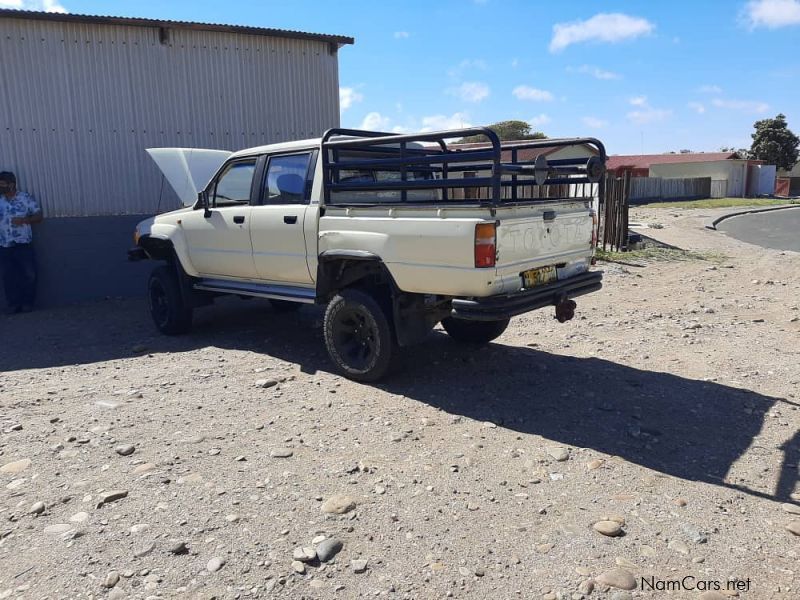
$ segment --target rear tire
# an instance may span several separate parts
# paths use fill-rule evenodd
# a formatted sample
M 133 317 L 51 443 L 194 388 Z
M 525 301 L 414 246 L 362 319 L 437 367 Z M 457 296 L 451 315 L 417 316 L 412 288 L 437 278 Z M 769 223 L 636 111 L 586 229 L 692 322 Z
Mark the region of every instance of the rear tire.
M 148 283 L 148 302 L 152 318 L 157 328 L 163 333 L 169 335 L 176 335 L 188 332 L 191 328 L 193 312 L 192 308 L 185 304 L 175 268 L 171 265 L 162 265 L 154 269 L 150 276 Z
M 503 334 L 509 324 L 510 319 L 504 319 L 496 321 L 473 321 L 455 318 L 456 317 L 449 317 L 442 320 L 442 325 L 446 331 L 455 341 L 464 343 L 483 344 L 489 343 Z
M 300 309 L 302 305 L 301 303 L 277 299 L 269 299 L 270 303 L 275 311 L 281 313 L 285 313 L 294 312 Z
M 373 382 L 385 375 L 390 365 L 395 346 L 395 341 L 390 322 L 384 311 L 373 297 L 365 292 L 353 289 L 346 289 L 335 296 L 328 305 L 324 320 L 324 334 L 327 350 L 338 371 L 346 377 L 358 381 Z

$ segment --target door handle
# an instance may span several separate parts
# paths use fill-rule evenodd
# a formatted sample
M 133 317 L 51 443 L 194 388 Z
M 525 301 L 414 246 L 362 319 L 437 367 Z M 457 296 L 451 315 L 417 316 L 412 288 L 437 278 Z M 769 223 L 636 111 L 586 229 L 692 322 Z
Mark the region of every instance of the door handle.
M 285 224 L 296 224 L 297 220 L 297 216 L 295 215 L 284 215 L 283 220 Z
M 236 224 L 243 224 L 246 218 L 242 215 L 238 215 L 233 217 L 233 222 Z
M 556 212 L 551 210 L 544 211 L 542 220 L 547 221 L 551 221 L 555 219 L 556 217 Z

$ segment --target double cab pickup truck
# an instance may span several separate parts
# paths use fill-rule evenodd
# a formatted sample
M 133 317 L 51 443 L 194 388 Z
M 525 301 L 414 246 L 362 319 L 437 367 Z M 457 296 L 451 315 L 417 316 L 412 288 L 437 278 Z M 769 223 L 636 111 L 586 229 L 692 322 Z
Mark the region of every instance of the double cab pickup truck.
M 601 192 L 606 156 L 602 142 L 592 138 L 556 139 L 503 142 L 487 127 L 400 135 L 340 128 L 327 131 L 322 138 L 273 144 L 235 152 L 165 148 L 148 150 L 184 204 L 184 208 L 149 218 L 137 225 L 129 258 L 161 261 L 148 280 L 147 297 L 153 321 L 161 332 L 172 335 L 189 332 L 194 310 L 222 295 L 267 297 L 277 312 L 294 310 L 305 304 L 325 305 L 324 339 L 332 364 L 344 377 L 373 382 L 386 374 L 399 348 L 419 342 L 439 323 L 456 342 L 484 345 L 502 334 L 514 316 L 550 305 L 561 323 L 574 317 L 575 297 L 601 289 L 602 273 L 592 269 L 597 227 L 595 204 Z M 485 135 L 486 143 L 468 145 L 453 143 L 466 136 Z M 546 153 L 570 148 L 582 151 L 558 153 L 565 158 L 547 160 Z

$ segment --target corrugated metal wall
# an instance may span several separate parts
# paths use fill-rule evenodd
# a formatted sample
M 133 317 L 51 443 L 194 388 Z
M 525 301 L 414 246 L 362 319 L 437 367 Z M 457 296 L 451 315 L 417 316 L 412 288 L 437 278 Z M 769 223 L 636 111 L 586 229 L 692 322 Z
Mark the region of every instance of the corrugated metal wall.
M 67 23 L 0 18 L 0 56 L 3 78 L 0 90 L 0 170 L 10 169 L 18 173 L 19 187 L 37 195 L 48 217 L 155 213 L 162 190 L 161 174 L 143 150 L 149 147 L 197 147 L 235 150 L 279 141 L 314 137 L 339 124 L 338 63 L 327 42 L 170 28 L 168 43 L 160 44 L 158 28 Z M 177 199 L 165 183 L 160 211 L 177 207 Z

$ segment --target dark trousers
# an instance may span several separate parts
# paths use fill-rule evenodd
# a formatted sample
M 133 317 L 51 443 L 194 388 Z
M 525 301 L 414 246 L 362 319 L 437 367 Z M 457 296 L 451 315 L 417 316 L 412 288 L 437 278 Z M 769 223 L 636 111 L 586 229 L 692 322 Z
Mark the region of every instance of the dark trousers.
M 36 270 L 34 250 L 32 244 L 20 244 L 9 247 L 0 247 L 0 270 L 2 270 L 3 282 L 7 304 L 9 308 L 16 308 L 24 306 L 33 307 L 35 297 L 36 277 Z

